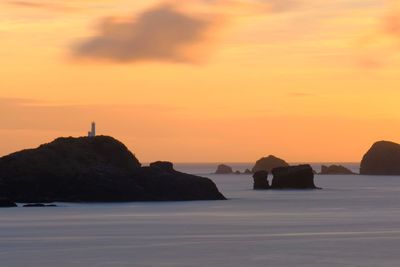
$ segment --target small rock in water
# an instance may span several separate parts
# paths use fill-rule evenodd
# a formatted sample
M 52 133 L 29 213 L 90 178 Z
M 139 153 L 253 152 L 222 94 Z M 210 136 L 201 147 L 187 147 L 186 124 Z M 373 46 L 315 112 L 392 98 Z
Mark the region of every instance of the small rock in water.
M 233 172 L 232 168 L 230 166 L 223 164 L 222 164 L 218 166 L 216 171 L 215 174 L 232 174 Z
M 244 172 L 244 174 L 252 174 L 251 170 L 250 169 L 246 169 Z
M 322 165 L 320 174 L 323 175 L 345 175 L 356 174 L 347 168 L 341 165 L 332 165 L 328 166 Z

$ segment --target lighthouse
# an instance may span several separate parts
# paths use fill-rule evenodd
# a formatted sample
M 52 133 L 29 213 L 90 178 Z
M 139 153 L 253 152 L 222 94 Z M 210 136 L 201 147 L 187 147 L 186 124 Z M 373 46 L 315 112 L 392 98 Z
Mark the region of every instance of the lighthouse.
M 88 132 L 88 137 L 95 137 L 96 135 L 96 123 L 94 122 L 92 122 L 91 127 L 91 131 Z

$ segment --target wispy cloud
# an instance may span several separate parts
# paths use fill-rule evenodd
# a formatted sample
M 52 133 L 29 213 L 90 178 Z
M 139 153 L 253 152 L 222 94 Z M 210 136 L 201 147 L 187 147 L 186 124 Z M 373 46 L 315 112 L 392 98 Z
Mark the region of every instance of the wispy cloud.
M 63 3 L 59 2 L 58 3 L 43 1 L 34 1 L 14 0 L 16 1 L 11 0 L 6 2 L 8 5 L 22 8 L 37 9 L 41 10 L 62 11 L 70 11 L 75 10 L 77 9 Z

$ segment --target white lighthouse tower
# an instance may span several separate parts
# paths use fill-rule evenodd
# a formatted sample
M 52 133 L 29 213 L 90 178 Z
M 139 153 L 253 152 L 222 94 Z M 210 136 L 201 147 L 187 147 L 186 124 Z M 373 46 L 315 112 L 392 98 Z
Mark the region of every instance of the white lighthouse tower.
M 96 123 L 94 122 L 92 122 L 91 127 L 91 131 L 88 132 L 88 137 L 95 137 L 96 135 Z

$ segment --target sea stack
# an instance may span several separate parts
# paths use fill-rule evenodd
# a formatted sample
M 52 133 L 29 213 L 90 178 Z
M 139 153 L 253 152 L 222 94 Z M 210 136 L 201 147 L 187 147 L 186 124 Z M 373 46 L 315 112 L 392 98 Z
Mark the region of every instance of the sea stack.
M 400 175 L 400 145 L 396 143 L 388 141 L 380 141 L 373 144 L 372 146 L 363 157 L 360 167 L 360 174 L 365 175 Z
M 266 171 L 257 171 L 253 176 L 254 181 L 253 188 L 255 190 L 266 190 L 270 188 L 268 180 L 268 172 Z
M 274 168 L 283 167 L 288 167 L 289 165 L 287 162 L 282 159 L 279 158 L 272 155 L 269 155 L 269 156 L 261 158 L 256 162 L 254 167 L 252 168 L 252 172 L 255 173 L 259 171 L 264 171 L 271 172 Z
M 325 175 L 349 175 L 356 174 L 347 168 L 341 165 L 332 165 L 328 166 L 322 165 L 321 168 L 321 172 L 318 174 Z
M 220 166 L 219 164 L 215 173 L 216 174 L 231 174 L 233 173 L 233 169 L 229 166 L 224 164 L 220 164 Z
M 312 167 L 309 165 L 297 165 L 299 166 L 282 167 L 276 168 L 272 170 L 273 178 L 271 188 L 274 189 L 317 189 L 314 183 L 314 173 Z

